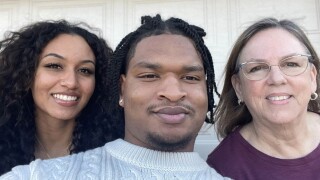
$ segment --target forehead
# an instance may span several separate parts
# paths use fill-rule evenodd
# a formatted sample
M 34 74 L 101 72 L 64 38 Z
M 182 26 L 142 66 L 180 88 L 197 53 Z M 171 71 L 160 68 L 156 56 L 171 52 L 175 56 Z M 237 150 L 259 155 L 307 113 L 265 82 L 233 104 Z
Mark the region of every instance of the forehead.
M 292 34 L 286 30 L 279 28 L 270 28 L 257 33 L 250 39 L 244 47 L 240 55 L 240 61 L 242 62 L 247 60 L 251 58 L 256 59 L 278 59 L 291 54 L 301 54 L 305 53 L 305 49 L 302 43 Z
M 80 41 L 84 43 L 85 43 L 87 42 L 83 39 L 84 38 L 76 34 L 72 34 L 62 33 L 60 34 L 59 34 L 48 42 L 47 46 L 52 46 L 56 44 L 63 45 L 67 45 L 73 41 Z
M 162 35 L 157 35 L 144 38 L 138 43 L 135 49 L 133 56 L 129 62 L 129 69 L 130 65 L 144 61 L 163 63 L 163 62 L 170 63 L 178 62 L 181 58 L 187 63 L 202 63 L 201 59 L 193 43 L 190 39 L 186 37 L 181 35 L 167 34 L 160 34 Z
M 62 33 L 64 34 L 60 34 L 54 38 L 50 41 L 48 43 L 43 49 L 41 55 L 40 53 L 40 57 L 42 57 L 47 54 L 50 53 L 56 53 L 62 56 L 67 56 L 64 58 L 71 57 L 75 57 L 80 59 L 85 58 L 95 59 L 95 56 L 91 48 L 84 38 L 78 35 L 74 34 L 66 34 Z
M 81 36 L 77 34 L 71 34 L 63 33 L 58 35 L 48 42 L 48 43 L 44 48 L 44 50 L 48 49 L 61 50 L 67 51 L 70 49 L 86 49 L 90 49 L 91 51 L 91 48 L 85 39 Z M 68 49 L 65 48 L 67 47 L 70 48 Z

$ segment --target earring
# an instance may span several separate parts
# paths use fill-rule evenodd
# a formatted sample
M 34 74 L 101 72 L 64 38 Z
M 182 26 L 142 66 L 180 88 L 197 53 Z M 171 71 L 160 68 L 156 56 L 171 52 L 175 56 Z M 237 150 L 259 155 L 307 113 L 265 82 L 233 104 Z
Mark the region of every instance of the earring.
M 243 103 L 241 99 L 239 97 L 238 101 L 238 105 L 242 105 L 242 103 Z
M 119 101 L 119 102 L 120 107 L 123 103 L 123 101 L 122 97 Z
M 314 91 L 311 95 L 311 100 L 316 100 L 318 98 L 318 94 L 315 92 Z

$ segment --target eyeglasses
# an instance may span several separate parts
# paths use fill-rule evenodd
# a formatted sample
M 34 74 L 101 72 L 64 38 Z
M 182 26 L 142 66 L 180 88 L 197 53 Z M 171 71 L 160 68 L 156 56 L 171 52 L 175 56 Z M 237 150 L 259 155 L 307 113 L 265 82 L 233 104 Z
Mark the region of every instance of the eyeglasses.
M 265 78 L 269 73 L 271 69 L 271 66 L 278 66 L 282 73 L 288 76 L 297 76 L 303 73 L 304 73 L 308 66 L 309 62 L 313 62 L 311 60 L 312 55 L 308 55 L 298 54 L 299 55 L 295 55 L 288 57 L 287 57 L 281 60 L 278 65 L 271 65 L 265 62 L 250 61 L 242 63 L 237 67 L 237 69 L 236 73 L 241 69 L 246 78 L 250 80 L 261 80 Z

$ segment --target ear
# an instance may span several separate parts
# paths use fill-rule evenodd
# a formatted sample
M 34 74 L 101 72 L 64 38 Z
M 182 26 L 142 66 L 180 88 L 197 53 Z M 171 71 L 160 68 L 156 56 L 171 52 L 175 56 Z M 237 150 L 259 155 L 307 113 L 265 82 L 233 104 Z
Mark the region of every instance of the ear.
M 121 90 L 120 93 L 119 97 L 120 97 L 119 101 L 119 105 L 123 107 L 124 107 L 124 97 L 123 97 L 125 86 L 126 79 L 125 75 L 122 74 L 119 81 L 120 81 Z
M 315 64 L 312 64 L 310 73 L 311 79 L 311 84 L 312 92 L 315 92 L 317 89 L 317 71 L 315 66 L 313 65 Z
M 239 99 L 243 101 L 241 87 L 241 83 L 238 75 L 236 74 L 234 74 L 231 78 L 232 85 L 238 98 Z

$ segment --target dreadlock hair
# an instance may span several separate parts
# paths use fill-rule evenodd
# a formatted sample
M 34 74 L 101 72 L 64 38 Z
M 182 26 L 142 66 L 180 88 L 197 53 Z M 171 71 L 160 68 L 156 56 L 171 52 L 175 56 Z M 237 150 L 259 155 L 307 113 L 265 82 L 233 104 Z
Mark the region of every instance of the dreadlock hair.
M 116 48 L 114 53 L 111 59 L 108 72 L 109 81 L 109 97 L 110 105 L 114 105 L 118 104 L 120 88 L 120 84 L 119 81 L 121 74 L 126 74 L 129 61 L 134 55 L 136 46 L 143 38 L 164 34 L 170 34 L 181 35 L 186 37 L 190 39 L 193 43 L 202 60 L 207 80 L 206 81 L 207 88 L 208 104 L 209 118 L 207 117 L 205 121 L 209 123 L 214 123 L 213 118 L 213 110 L 215 106 L 214 95 L 215 92 L 219 97 L 220 95 L 217 91 L 217 87 L 215 81 L 215 76 L 212 58 L 210 53 L 207 47 L 204 43 L 203 37 L 206 35 L 205 31 L 201 28 L 197 26 L 188 24 L 188 23 L 180 19 L 176 18 L 171 18 L 165 21 L 162 20 L 160 15 L 158 13 L 155 17 L 145 16 L 141 17 L 141 26 L 136 30 L 130 33 L 124 37 Z M 118 116 L 122 122 L 124 121 L 123 114 L 123 109 L 119 106 L 113 106 L 108 108 L 109 110 L 119 112 Z
M 35 107 L 31 91 L 30 89 L 35 77 L 35 73 L 39 63 L 39 56 L 48 43 L 61 34 L 68 34 L 81 36 L 87 42 L 94 54 L 96 59 L 95 82 L 95 89 L 88 103 L 76 118 L 76 124 L 73 133 L 71 154 L 101 146 L 107 142 L 115 139 L 119 137 L 115 121 L 106 114 L 106 108 L 107 100 L 106 89 L 107 83 L 105 74 L 112 51 L 104 40 L 85 29 L 93 29 L 84 23 L 72 24 L 64 20 L 57 21 L 48 21 L 38 22 L 24 27 L 20 30 L 16 32 L 9 32 L 4 40 L 0 41 L 0 160 L 0 175 L 8 171 L 13 167 L 17 165 L 27 164 L 36 158 L 34 156 L 36 141 Z

